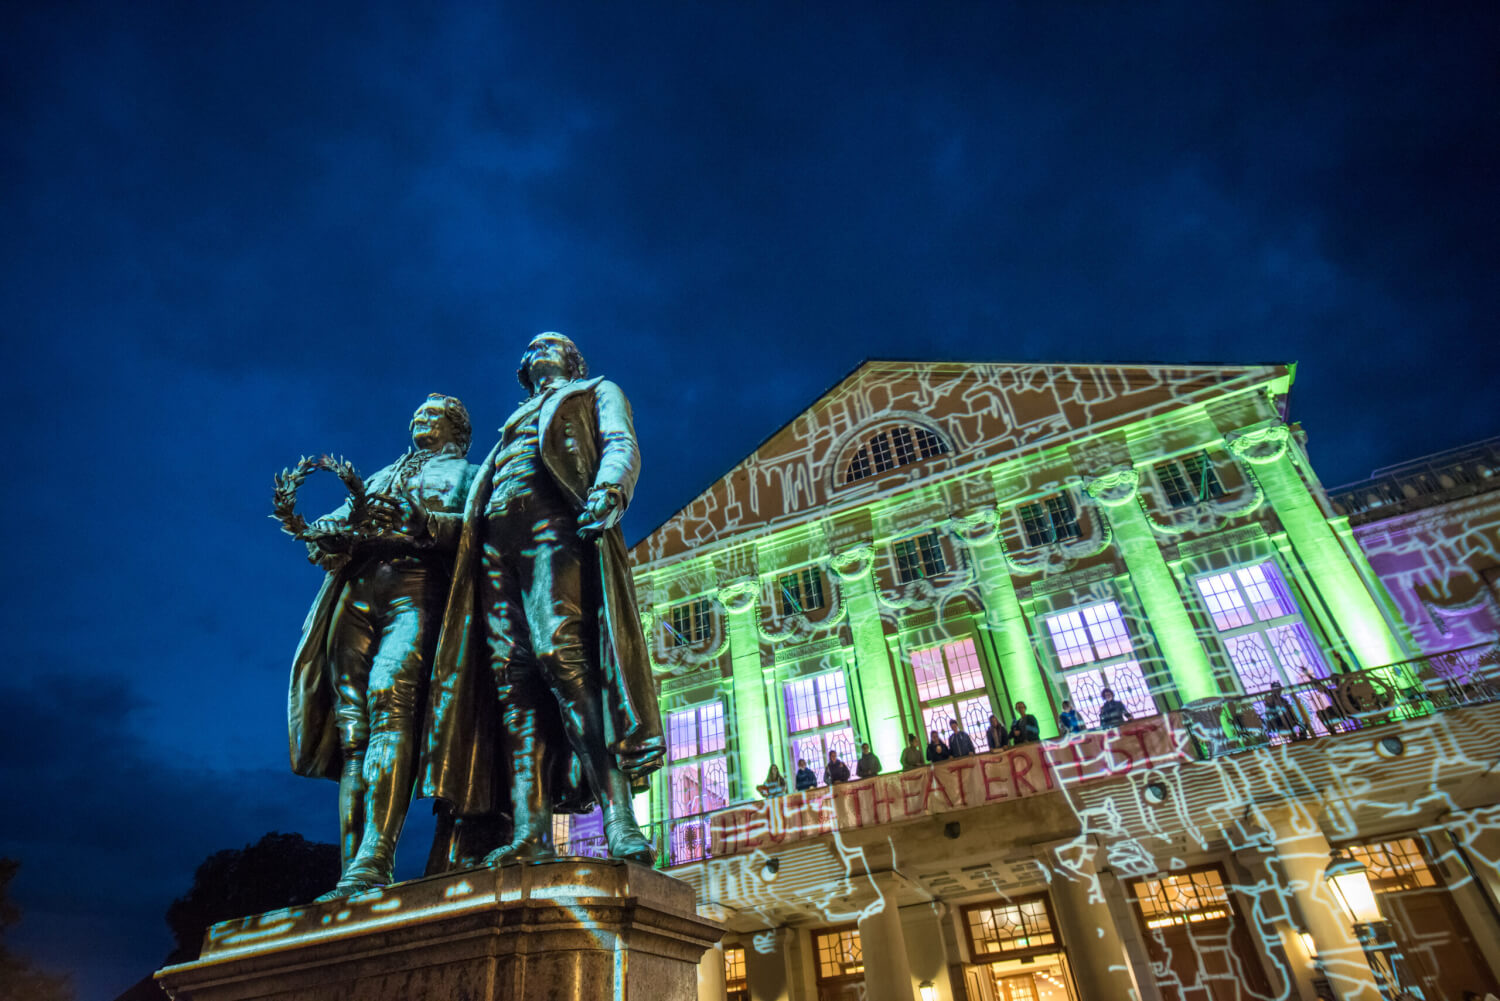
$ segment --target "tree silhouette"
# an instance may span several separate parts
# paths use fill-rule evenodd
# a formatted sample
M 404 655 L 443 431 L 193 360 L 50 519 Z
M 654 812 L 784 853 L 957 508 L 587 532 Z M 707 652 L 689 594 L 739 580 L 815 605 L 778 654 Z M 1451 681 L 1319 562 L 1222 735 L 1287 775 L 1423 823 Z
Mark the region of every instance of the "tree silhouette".
M 66 978 L 47 974 L 37 969 L 22 957 L 14 954 L 0 940 L 0 1001 L 71 1001 L 73 994 Z M 0 934 L 20 921 L 20 909 L 9 900 L 8 887 L 21 865 L 17 860 L 0 857 Z
M 197 868 L 191 889 L 169 906 L 165 917 L 177 943 L 167 958 L 167 964 L 186 962 L 198 958 L 204 933 L 215 922 L 311 902 L 316 896 L 332 888 L 340 873 L 339 849 L 334 844 L 309 842 L 299 834 L 270 832 L 242 849 L 225 849 L 211 855 Z

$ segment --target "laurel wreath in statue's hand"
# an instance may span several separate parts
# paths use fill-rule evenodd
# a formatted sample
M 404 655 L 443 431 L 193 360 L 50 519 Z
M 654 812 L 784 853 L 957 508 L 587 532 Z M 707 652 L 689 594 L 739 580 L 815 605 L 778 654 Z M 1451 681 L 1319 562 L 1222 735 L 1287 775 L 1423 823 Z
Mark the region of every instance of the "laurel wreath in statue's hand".
M 297 490 L 314 471 L 325 470 L 335 473 L 345 485 L 350 495 L 350 511 L 347 521 L 349 525 L 362 525 L 368 518 L 368 502 L 364 483 L 351 463 L 325 454 L 317 457 L 302 456 L 296 465 L 273 476 L 273 518 L 281 523 L 283 531 L 297 539 L 310 542 L 329 536 L 329 532 L 311 526 L 295 510 Z

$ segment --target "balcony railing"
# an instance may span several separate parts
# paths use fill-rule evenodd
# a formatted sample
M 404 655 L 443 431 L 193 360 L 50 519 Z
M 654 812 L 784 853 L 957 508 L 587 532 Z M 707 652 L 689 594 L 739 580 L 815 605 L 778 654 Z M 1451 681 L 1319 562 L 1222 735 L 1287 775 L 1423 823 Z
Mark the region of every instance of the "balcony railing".
M 1500 642 L 1491 642 L 1372 669 L 1338 674 L 1293 686 L 1229 697 L 1200 700 L 1182 707 L 1200 757 L 1207 759 L 1244 751 L 1395 723 L 1465 706 L 1500 700 Z
M 1500 488 L 1500 438 L 1493 438 L 1413 462 L 1378 470 L 1367 480 L 1327 490 L 1335 512 L 1350 516 L 1351 525 L 1442 503 L 1460 497 Z

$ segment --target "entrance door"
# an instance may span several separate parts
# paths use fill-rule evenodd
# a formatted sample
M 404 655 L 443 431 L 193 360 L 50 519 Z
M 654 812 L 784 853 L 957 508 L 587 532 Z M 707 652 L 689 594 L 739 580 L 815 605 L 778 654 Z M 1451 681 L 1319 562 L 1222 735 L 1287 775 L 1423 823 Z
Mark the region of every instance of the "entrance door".
M 1224 886 L 1222 868 L 1213 865 L 1153 879 L 1131 880 L 1135 908 L 1163 1001 L 1251 1001 L 1272 995 L 1248 929 Z

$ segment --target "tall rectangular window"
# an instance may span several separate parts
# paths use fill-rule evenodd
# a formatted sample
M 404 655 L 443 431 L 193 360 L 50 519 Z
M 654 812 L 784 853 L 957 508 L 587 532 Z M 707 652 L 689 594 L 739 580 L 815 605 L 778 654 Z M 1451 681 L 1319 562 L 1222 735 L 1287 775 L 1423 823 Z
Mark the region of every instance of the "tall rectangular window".
M 725 714 L 722 702 L 715 701 L 669 713 L 667 717 L 671 827 L 670 853 L 673 864 L 707 857 L 707 818 L 703 815 L 728 806 L 728 762 L 726 754 Z
M 983 673 L 973 641 L 967 639 L 912 652 L 911 661 L 925 731 L 947 735 L 949 720 L 958 719 L 980 747 L 992 708 L 985 687 Z
M 746 949 L 742 946 L 727 946 L 723 949 L 725 973 L 726 1001 L 748 1001 L 749 997 L 746 957 Z
M 817 567 L 807 567 L 800 571 L 778 577 L 777 584 L 777 595 L 781 615 L 785 616 L 813 611 L 824 607 L 825 602 L 822 584 L 822 576 Z
M 1063 671 L 1063 679 L 1074 707 L 1090 727 L 1098 726 L 1103 689 L 1109 688 L 1134 718 L 1156 715 L 1157 709 L 1133 650 L 1133 642 L 1117 601 L 1109 600 L 1048 616 L 1044 621 Z
M 1228 920 L 1230 916 L 1229 899 L 1218 868 L 1210 867 L 1187 872 L 1169 875 L 1156 879 L 1142 879 L 1131 884 L 1135 900 L 1147 927 L 1152 929 L 1174 925 L 1200 924 L 1204 922 Z
M 1228 571 L 1198 577 L 1195 582 L 1245 693 L 1266 691 L 1274 681 L 1290 687 L 1324 677 L 1329 673 L 1283 577 L 1273 560 Z
M 783 688 L 789 732 L 792 736 L 793 762 L 802 758 L 821 777 L 827 758 L 827 750 L 837 750 L 842 761 L 856 761 L 853 729 L 848 726 L 850 714 L 845 675 L 842 671 L 833 671 L 786 682 Z
M 1190 506 L 1201 501 L 1221 497 L 1224 491 L 1207 453 L 1201 452 L 1180 458 L 1157 463 L 1154 467 L 1154 472 L 1170 506 L 1176 508 Z
M 710 633 L 711 605 L 708 599 L 698 599 L 677 605 L 669 608 L 669 619 L 665 624 L 674 646 L 689 646 L 698 644 L 707 639 Z
M 1050 543 L 1067 541 L 1081 537 L 1075 506 L 1068 492 L 1062 492 L 1019 507 L 1022 526 L 1028 547 L 1036 547 Z
M 898 541 L 894 545 L 898 579 L 902 583 L 943 574 L 947 570 L 939 537 L 935 531 Z

